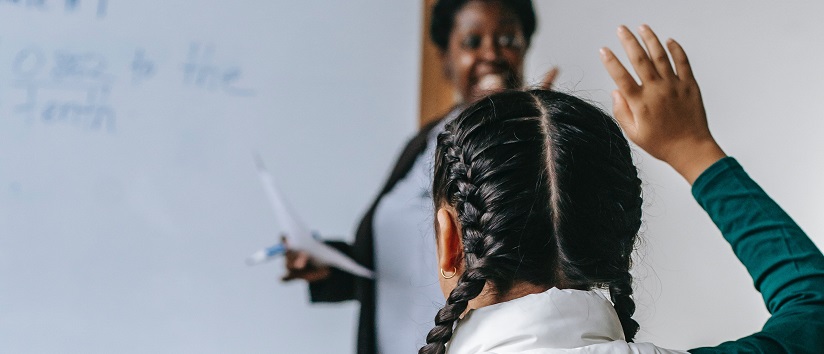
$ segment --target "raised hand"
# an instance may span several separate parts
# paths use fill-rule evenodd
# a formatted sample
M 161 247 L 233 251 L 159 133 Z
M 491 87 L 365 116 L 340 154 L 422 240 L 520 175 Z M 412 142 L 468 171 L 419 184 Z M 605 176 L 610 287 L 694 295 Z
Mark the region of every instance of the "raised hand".
M 653 31 L 648 26 L 644 25 L 639 28 L 639 33 L 646 47 L 646 51 L 633 34 L 624 25 L 618 28 L 617 34 L 641 83 L 637 83 L 609 48 L 601 48 L 601 59 L 608 72 L 619 88 L 612 93 L 614 115 L 629 139 L 653 156 L 671 165 L 691 184 L 708 167 L 725 155 L 710 133 L 699 88 L 693 74 L 685 52 L 679 44 L 671 39 L 666 42 L 674 64 L 674 68 L 666 51 Z

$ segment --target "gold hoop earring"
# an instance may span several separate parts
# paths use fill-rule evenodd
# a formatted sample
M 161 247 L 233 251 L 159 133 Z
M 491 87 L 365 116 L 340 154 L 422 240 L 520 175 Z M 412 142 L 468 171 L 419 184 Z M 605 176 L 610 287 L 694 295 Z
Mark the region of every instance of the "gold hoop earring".
M 442 268 L 441 267 L 440 272 L 443 278 L 446 279 L 450 279 L 454 277 L 457 273 L 457 268 L 453 266 L 453 271 L 451 275 L 447 276 Z

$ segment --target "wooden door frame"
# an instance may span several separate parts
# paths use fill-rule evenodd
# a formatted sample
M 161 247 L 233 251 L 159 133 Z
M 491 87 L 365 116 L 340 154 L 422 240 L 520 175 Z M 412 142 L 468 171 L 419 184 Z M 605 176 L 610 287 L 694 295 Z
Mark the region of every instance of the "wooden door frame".
M 443 117 L 454 104 L 454 97 L 450 83 L 444 78 L 439 49 L 434 45 L 430 39 L 429 28 L 429 20 L 432 8 L 436 0 L 422 0 L 423 12 L 421 44 L 421 73 L 420 82 L 419 125 L 422 126 L 431 121 Z

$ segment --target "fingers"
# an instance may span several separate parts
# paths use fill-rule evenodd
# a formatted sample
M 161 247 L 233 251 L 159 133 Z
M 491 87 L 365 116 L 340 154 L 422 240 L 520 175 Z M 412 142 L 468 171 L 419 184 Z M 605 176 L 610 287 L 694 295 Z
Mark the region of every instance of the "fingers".
M 631 33 L 629 29 L 624 26 L 620 26 L 617 31 L 617 34 L 621 43 L 629 58 L 630 62 L 641 80 L 642 84 L 647 81 L 653 81 L 661 77 L 652 63 L 647 53 L 640 44 L 635 36 Z
M 302 270 L 292 270 L 288 271 L 285 275 L 281 277 L 282 281 L 286 282 L 297 279 L 301 279 L 309 281 L 314 280 L 320 276 L 316 275 L 320 272 L 315 268 L 310 269 L 307 268 Z
M 309 282 L 314 282 L 328 278 L 330 275 L 331 269 L 327 266 L 321 266 L 310 265 L 300 270 L 296 270 L 292 269 L 288 270 L 286 274 L 280 278 L 282 281 L 287 282 L 296 279 L 300 279 L 305 280 Z
M 312 282 L 324 279 L 328 277 L 330 273 L 330 267 L 315 263 L 309 253 L 303 251 L 288 249 L 286 237 L 282 236 L 281 241 L 287 248 L 285 255 L 286 274 L 281 277 L 281 281 L 288 282 L 297 279 L 301 279 Z
M 652 29 L 647 25 L 642 25 L 638 31 L 646 47 L 646 51 L 637 39 L 625 26 L 620 26 L 617 31 L 618 37 L 629 58 L 632 65 L 641 81 L 641 86 L 646 82 L 662 78 L 676 77 L 682 80 L 695 80 L 686 54 L 680 44 L 671 39 L 666 42 L 669 55 Z M 640 86 L 633 80 L 632 85 L 626 77 L 631 77 L 626 68 L 620 63 L 612 52 L 605 48 L 601 52 L 602 61 L 615 82 L 624 94 L 631 93 L 635 86 Z M 672 64 L 670 60 L 670 55 L 672 59 Z
M 682 47 L 674 39 L 668 39 L 667 44 L 668 48 L 672 56 L 673 61 L 675 65 L 676 72 L 678 77 L 683 80 L 695 80 L 692 72 L 691 67 L 686 54 Z
M 675 77 L 668 55 L 655 33 L 650 29 L 648 25 L 644 24 L 639 28 L 639 33 L 646 47 L 653 64 L 658 73 L 662 78 Z
M 304 269 L 309 265 L 310 257 L 307 253 L 298 251 L 290 251 L 292 250 L 286 252 L 286 266 L 289 271 L 299 271 Z
M 629 138 L 635 135 L 636 129 L 634 117 L 626 100 L 618 90 L 612 91 L 613 107 L 613 115 Z
M 287 272 L 281 279 L 284 281 L 289 281 L 295 279 L 305 279 L 316 271 L 310 264 L 310 258 L 307 253 L 298 251 L 288 250 L 286 253 L 286 268 Z
M 556 78 L 557 78 L 559 71 L 557 67 L 552 67 L 545 75 L 543 80 L 540 86 L 541 89 L 546 90 L 550 90 L 552 87 Z
M 601 48 L 600 51 L 602 63 L 613 80 L 621 91 L 628 93 L 634 92 L 640 88 L 636 81 L 616 57 L 612 51 L 607 48 Z

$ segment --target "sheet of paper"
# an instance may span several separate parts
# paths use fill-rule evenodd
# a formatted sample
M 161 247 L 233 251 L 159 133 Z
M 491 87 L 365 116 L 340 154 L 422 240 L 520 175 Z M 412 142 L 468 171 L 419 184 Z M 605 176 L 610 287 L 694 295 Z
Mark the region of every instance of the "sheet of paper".
M 260 157 L 255 155 L 258 174 L 266 195 L 272 206 L 279 226 L 286 238 L 289 249 L 310 253 L 314 261 L 337 268 L 355 275 L 372 279 L 374 275 L 372 271 L 362 266 L 338 250 L 319 241 L 313 237 L 312 232 L 288 204 L 284 194 L 277 187 L 273 177 L 267 170 Z

